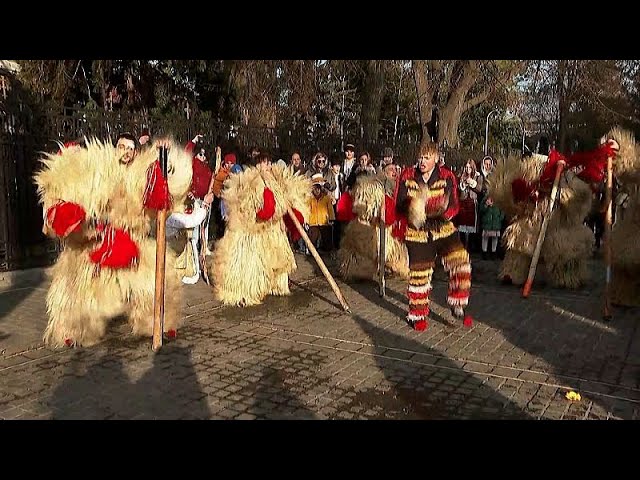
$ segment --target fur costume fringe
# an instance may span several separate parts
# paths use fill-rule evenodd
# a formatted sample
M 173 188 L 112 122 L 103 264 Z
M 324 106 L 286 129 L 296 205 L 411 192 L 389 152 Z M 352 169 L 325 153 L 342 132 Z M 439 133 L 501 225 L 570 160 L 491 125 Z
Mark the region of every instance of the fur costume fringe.
M 499 273 L 500 278 L 508 277 L 517 285 L 522 285 L 525 281 L 542 223 L 549 206 L 549 196 L 541 196 L 538 201 L 514 202 L 512 184 L 518 178 L 534 184 L 542 173 L 546 160 L 545 156 L 521 159 L 510 157 L 503 161 L 499 161 L 495 170 L 488 180 L 488 191 L 497 206 L 512 218 L 510 225 L 505 229 L 502 240 L 507 251 Z M 591 207 L 592 198 L 590 187 L 571 172 L 566 172 L 561 178 L 559 199 L 550 220 L 541 253 L 541 264 L 546 268 L 547 278 L 552 286 L 566 288 L 579 288 L 588 278 L 587 260 L 590 254 L 593 236 L 583 222 Z
M 376 221 L 378 210 L 385 200 L 385 195 L 383 185 L 376 177 L 363 175 L 357 178 L 355 185 L 351 192 L 353 199 L 353 211 L 357 218 L 346 226 L 338 253 L 341 276 L 345 279 L 357 278 L 368 279 L 375 279 L 377 275 L 377 255 L 379 240 L 379 225 L 371 223 Z M 386 244 L 385 259 L 385 265 L 393 272 L 406 279 L 409 273 L 407 248 L 403 243 L 392 235 L 392 227 L 387 225 L 385 233 Z
M 134 334 L 151 336 L 155 285 L 155 240 L 152 236 L 155 226 L 155 212 L 144 209 L 143 202 L 147 168 L 156 160 L 157 152 L 151 149 L 141 152 L 129 166 L 120 165 L 118 151 L 109 143 L 103 143 L 96 139 L 86 139 L 86 148 L 64 148 L 58 155 L 46 154 L 42 160 L 43 168 L 34 178 L 45 211 L 60 200 L 78 203 L 87 213 L 87 220 L 83 223 L 81 232 L 73 233 L 65 239 L 65 248 L 53 268 L 52 283 L 49 289 L 46 302 L 49 321 L 44 334 L 44 341 L 55 348 L 70 344 L 87 346 L 99 342 L 104 336 L 109 319 L 126 313 Z M 138 260 L 136 267 L 113 270 L 108 268 L 96 269 L 89 256 L 100 244 L 100 233 L 96 225 L 100 221 L 127 232 L 138 247 Z M 170 151 L 168 184 L 175 208 L 182 209 L 191 183 L 191 157 L 174 143 Z M 165 298 L 165 331 L 178 329 L 180 320 L 181 288 L 175 266 L 176 252 L 169 247 L 166 260 L 166 289 L 173 293 Z M 46 229 L 48 234 L 53 235 L 52 230 Z
M 637 144 L 633 133 L 619 127 L 614 127 L 606 136 L 606 138 L 613 138 L 619 143 L 620 149 L 614 161 L 614 175 L 624 183 L 640 183 L 640 148 Z
M 636 239 L 640 238 L 640 189 L 637 185 L 631 196 L 623 218 L 617 221 L 612 230 L 612 259 L 613 273 L 611 285 L 611 299 L 614 304 L 629 306 L 640 306 L 640 251 Z
M 283 218 L 289 205 L 299 211 L 307 219 L 309 214 L 308 200 L 311 196 L 311 181 L 307 177 L 291 173 L 289 169 L 274 165 L 270 175 L 265 176 L 266 184 L 256 167 L 231 176 L 225 186 L 222 196 L 227 208 L 228 222 L 225 234 L 216 244 L 215 253 L 209 265 L 210 276 L 213 280 L 215 297 L 224 304 L 244 306 L 260 304 L 267 295 L 289 295 L 288 276 L 297 268 L 294 256 L 286 236 Z M 263 191 L 267 185 L 275 197 L 275 213 L 268 221 L 262 221 L 257 218 L 257 213 L 263 206 Z

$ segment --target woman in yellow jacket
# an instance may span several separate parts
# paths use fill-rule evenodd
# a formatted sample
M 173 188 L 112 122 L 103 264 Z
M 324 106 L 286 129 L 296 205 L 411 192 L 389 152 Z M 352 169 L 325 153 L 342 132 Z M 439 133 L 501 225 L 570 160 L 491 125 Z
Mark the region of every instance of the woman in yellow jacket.
M 311 177 L 313 184 L 312 191 L 313 195 L 309 202 L 310 213 L 308 223 L 308 235 L 310 240 L 317 248 L 327 251 L 332 249 L 332 235 L 331 226 L 335 220 L 335 217 L 332 200 L 325 187 L 326 181 L 321 174 L 315 174 Z

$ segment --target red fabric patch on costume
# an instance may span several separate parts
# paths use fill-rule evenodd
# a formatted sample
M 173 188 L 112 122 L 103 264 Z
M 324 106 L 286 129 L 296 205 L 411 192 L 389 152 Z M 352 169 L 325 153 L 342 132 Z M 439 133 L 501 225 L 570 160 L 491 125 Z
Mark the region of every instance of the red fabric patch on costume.
M 47 223 L 59 237 L 64 237 L 73 232 L 77 232 L 81 230 L 81 223 L 85 220 L 86 214 L 85 210 L 77 203 L 61 201 L 47 210 Z
M 439 173 L 441 178 L 446 179 L 450 179 L 452 184 L 451 189 L 449 196 L 448 207 L 443 216 L 447 220 L 451 220 L 458 214 L 459 210 L 458 185 L 457 179 L 455 175 L 452 171 L 448 169 L 443 167 L 439 167 Z
M 406 218 L 398 216 L 398 217 L 394 223 L 392 229 L 392 236 L 402 241 L 404 241 L 406 233 L 408 222 Z
M 408 220 L 405 215 L 396 211 L 394 211 L 395 220 L 392 227 L 392 236 L 400 241 L 404 241 L 408 224 Z M 397 201 L 400 185 L 407 181 L 406 180 L 414 178 L 416 170 L 415 167 L 405 167 L 402 171 L 398 181 L 397 180 L 394 195 L 394 204 L 397 209 Z
M 539 184 L 548 186 L 552 185 L 556 174 L 558 163 L 563 160 L 566 164 L 566 157 L 560 153 L 556 150 L 552 149 L 549 154 L 548 161 L 544 168 L 539 180 Z
M 395 203 L 394 199 L 387 195 L 385 195 L 385 225 L 389 226 L 394 224 L 396 220 L 395 209 Z
M 439 195 L 441 196 L 429 198 L 426 204 L 426 211 L 428 215 L 434 214 L 439 211 L 444 207 L 445 201 L 445 195 Z
M 349 222 L 356 218 L 356 216 L 353 212 L 353 200 L 351 196 L 348 192 L 344 192 L 340 197 L 337 203 L 336 208 L 336 220 L 342 222 Z
M 400 183 L 405 181 L 409 179 L 413 179 L 416 173 L 416 167 L 405 167 L 402 171 L 400 177 L 400 179 L 396 186 L 396 197 L 398 192 Z
M 407 295 L 410 300 L 415 300 L 428 298 L 430 292 L 431 291 L 423 293 L 410 292 L 409 291 Z
M 147 170 L 147 183 L 144 194 L 143 201 L 144 206 L 149 209 L 159 210 L 168 209 L 171 207 L 171 200 L 167 180 L 162 174 L 160 163 L 156 160 Z
M 139 251 L 137 246 L 126 231 L 108 226 L 104 232 L 103 240 L 98 249 L 90 253 L 90 258 L 93 263 L 97 264 L 101 267 L 105 267 L 115 269 L 127 268 L 132 266 L 137 262 L 139 255 Z
M 451 291 L 447 294 L 450 298 L 459 299 L 464 299 L 469 297 L 469 292 L 465 290 L 463 291 Z
M 284 217 L 285 226 L 290 233 L 292 242 L 296 242 L 302 237 L 295 225 L 288 212 Z M 304 218 L 302 214 L 297 209 L 292 209 L 296 218 L 301 225 L 305 224 L 304 223 Z
M 274 215 L 275 211 L 275 204 L 276 206 L 275 198 L 273 192 L 269 189 L 265 187 L 263 191 L 263 207 L 257 211 L 257 217 L 261 220 L 266 221 L 270 219 Z
M 409 312 L 410 315 L 421 316 L 428 316 L 430 312 L 430 310 L 428 306 L 419 308 L 412 308 L 410 305 Z
M 578 152 L 568 157 L 568 165 L 571 167 L 582 167 L 583 170 L 577 176 L 587 182 L 600 183 L 605 177 L 607 165 L 607 160 L 609 157 L 616 158 L 618 152 L 612 148 L 612 144 L 608 142 L 591 151 L 585 152 Z

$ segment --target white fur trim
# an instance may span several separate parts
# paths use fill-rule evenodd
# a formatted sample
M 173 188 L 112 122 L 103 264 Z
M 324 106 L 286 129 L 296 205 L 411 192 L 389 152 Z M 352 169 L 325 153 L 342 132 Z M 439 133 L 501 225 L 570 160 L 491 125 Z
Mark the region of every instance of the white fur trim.
M 450 306 L 455 307 L 459 306 L 463 307 L 468 305 L 468 301 L 469 301 L 468 297 L 463 299 L 458 298 L 448 297 L 447 302 Z
M 429 283 L 425 284 L 427 285 L 419 286 L 409 285 L 408 288 L 408 292 L 413 293 L 429 293 L 432 289 L 432 285 Z
M 471 264 L 469 263 L 467 263 L 462 265 L 459 267 L 451 269 L 456 273 L 471 273 Z

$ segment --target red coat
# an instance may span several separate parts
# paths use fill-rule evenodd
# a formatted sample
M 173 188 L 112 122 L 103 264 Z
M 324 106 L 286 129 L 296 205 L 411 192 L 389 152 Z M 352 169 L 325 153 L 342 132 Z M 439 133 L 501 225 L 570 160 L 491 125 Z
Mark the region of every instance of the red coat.
M 203 199 L 208 192 L 210 181 L 211 181 L 212 173 L 207 164 L 196 158 L 192 158 L 192 162 L 193 174 L 191 191 L 196 198 Z

